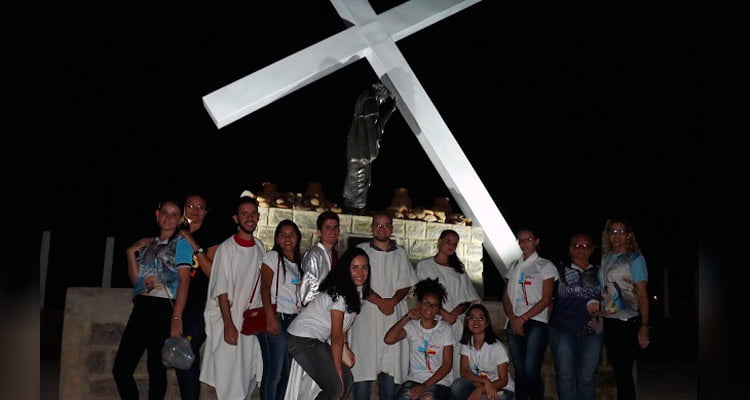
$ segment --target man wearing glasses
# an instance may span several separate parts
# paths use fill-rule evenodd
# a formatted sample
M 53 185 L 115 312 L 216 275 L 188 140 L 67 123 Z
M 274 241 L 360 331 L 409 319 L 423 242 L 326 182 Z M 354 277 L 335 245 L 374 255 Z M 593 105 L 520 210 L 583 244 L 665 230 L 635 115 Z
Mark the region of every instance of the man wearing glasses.
M 407 257 L 405 249 L 397 245 L 391 237 L 393 230 L 392 217 L 386 213 L 381 212 L 374 215 L 372 225 L 373 236 L 371 240 L 356 245 L 366 251 L 370 259 L 371 293 L 363 303 L 360 313 L 350 331 L 350 347 L 358 359 L 352 369 L 354 379 L 353 400 L 369 400 L 370 388 L 373 381 L 378 379 L 378 392 L 381 400 L 393 400 L 396 394 L 396 384 L 400 384 L 408 371 L 409 361 L 408 342 L 402 341 L 392 344 L 385 344 L 384 340 L 385 332 L 409 311 L 405 297 L 416 283 L 417 279 L 413 266 Z

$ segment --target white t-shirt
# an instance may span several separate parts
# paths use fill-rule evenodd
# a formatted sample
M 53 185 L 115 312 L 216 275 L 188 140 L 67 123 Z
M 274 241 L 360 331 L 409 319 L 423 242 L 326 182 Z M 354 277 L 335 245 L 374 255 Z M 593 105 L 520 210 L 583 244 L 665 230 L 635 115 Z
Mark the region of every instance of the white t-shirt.
M 288 314 L 297 314 L 301 306 L 300 303 L 299 290 L 300 274 L 297 264 L 287 259 L 283 262 L 279 263 L 279 254 L 275 251 L 271 250 L 266 253 L 263 259 L 262 263 L 270 267 L 274 273 L 274 277 L 271 286 L 271 302 L 277 305 L 277 312 Z M 278 298 L 276 290 L 278 284 Z M 280 277 L 283 281 L 277 282 Z
M 406 381 L 411 381 L 422 383 L 431 377 L 441 367 L 443 360 L 443 347 L 448 345 L 453 346 L 455 351 L 455 342 L 450 324 L 443 321 L 438 321 L 435 327 L 431 329 L 425 329 L 421 324 L 419 319 L 409 321 L 404 327 L 409 345 L 410 358 L 409 361 L 409 371 Z M 436 384 L 451 386 L 451 373 L 449 369 L 448 373 Z
M 538 302 L 542 299 L 544 280 L 551 278 L 556 282 L 559 278 L 559 273 L 553 263 L 546 259 L 542 258 L 535 252 L 525 260 L 519 259 L 513 261 L 510 266 L 508 271 L 507 292 L 512 305 L 514 314 L 518 316 L 523 314 L 529 310 Z M 532 319 L 540 322 L 547 323 L 549 318 L 549 306 L 533 317 Z
M 473 344 L 473 339 L 469 345 L 465 345 L 461 344 L 460 355 L 468 357 L 470 371 L 476 375 L 487 377 L 490 381 L 494 381 L 498 379 L 497 366 L 501 364 L 510 362 L 507 352 L 503 344 L 499 340 L 492 344 L 485 342 L 479 350 L 476 350 Z M 508 381 L 506 385 L 503 389 L 505 390 L 514 391 L 514 382 L 509 370 L 508 372 Z
M 290 325 L 287 331 L 293 335 L 300 337 L 314 338 L 324 342 L 328 341 L 331 336 L 331 310 L 336 310 L 344 312 L 343 331 L 348 331 L 356 317 L 356 313 L 346 313 L 346 306 L 344 296 L 338 296 L 337 301 L 333 302 L 331 296 L 321 291 L 312 302 L 302 309 Z

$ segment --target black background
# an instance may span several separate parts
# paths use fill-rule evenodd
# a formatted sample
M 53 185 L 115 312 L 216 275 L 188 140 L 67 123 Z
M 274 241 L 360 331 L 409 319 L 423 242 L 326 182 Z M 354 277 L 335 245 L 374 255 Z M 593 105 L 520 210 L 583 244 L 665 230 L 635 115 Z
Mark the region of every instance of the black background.
M 357 96 L 378 79 L 363 59 L 271 104 L 218 131 L 200 102 L 204 95 L 344 29 L 344 25 L 329 2 L 264 3 L 262 10 L 239 10 L 216 6 L 165 13 L 139 9 L 97 10 L 79 14 L 68 9 L 41 29 L 39 47 L 30 49 L 43 59 L 36 82 L 42 85 L 42 111 L 34 120 L 43 135 L 30 137 L 42 171 L 35 189 L 43 189 L 32 242 L 45 230 L 53 232 L 45 302 L 47 307 L 61 307 L 67 286 L 100 286 L 106 236 L 116 237 L 113 286 L 130 287 L 124 267 L 124 249 L 135 240 L 154 232 L 153 212 L 159 199 L 192 190 L 205 190 L 213 207 L 209 216 L 215 222 L 229 223 L 229 207 L 244 189 L 259 192 L 263 181 L 275 182 L 281 191 L 303 192 L 310 181 L 320 181 L 328 198 L 340 203 L 346 169 L 345 144 Z M 673 313 L 695 313 L 698 235 L 695 225 L 697 144 L 696 135 L 694 32 L 681 9 L 596 8 L 591 9 L 519 7 L 486 0 L 396 42 L 511 227 L 534 226 L 542 239 L 540 254 L 551 259 L 564 257 L 568 236 L 575 231 L 589 232 L 598 241 L 605 220 L 615 213 L 632 219 L 649 267 L 649 291 L 662 299 L 664 271 L 668 270 Z M 380 154 L 374 165 L 368 208 L 377 209 L 389 205 L 395 187 L 407 187 L 415 205 L 431 206 L 434 197 L 451 195 L 399 113 L 387 123 Z M 487 269 L 488 295 L 500 285 L 493 267 Z M 378 13 L 400 1 L 372 1 Z

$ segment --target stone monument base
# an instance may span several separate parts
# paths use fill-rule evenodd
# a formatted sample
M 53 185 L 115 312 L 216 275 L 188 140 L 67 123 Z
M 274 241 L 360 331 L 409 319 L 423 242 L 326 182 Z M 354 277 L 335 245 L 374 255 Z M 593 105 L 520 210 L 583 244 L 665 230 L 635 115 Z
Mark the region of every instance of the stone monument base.
M 71 287 L 67 292 L 61 348 L 59 396 L 60 400 L 87 399 L 115 400 L 119 398 L 111 371 L 121 336 L 132 308 L 132 288 L 123 288 Z M 597 377 L 597 389 L 596 398 L 603 400 L 615 399 L 614 378 L 604 352 Z M 553 364 L 551 354 L 548 348 L 542 372 L 545 388 L 545 399 L 556 399 Z M 494 328 L 502 339 L 506 338 L 503 329 L 506 319 L 501 302 L 483 302 L 490 312 Z M 134 374 L 140 391 L 140 398 L 147 398 L 148 382 L 144 353 L 140 363 Z M 165 400 L 179 400 L 180 396 L 174 369 L 169 369 L 168 374 L 168 388 Z M 201 399 L 217 399 L 214 388 L 202 383 Z M 371 399 L 378 399 L 376 382 L 371 388 Z M 258 399 L 260 391 L 256 389 L 251 398 Z M 415 298 L 409 298 L 410 306 L 414 306 Z

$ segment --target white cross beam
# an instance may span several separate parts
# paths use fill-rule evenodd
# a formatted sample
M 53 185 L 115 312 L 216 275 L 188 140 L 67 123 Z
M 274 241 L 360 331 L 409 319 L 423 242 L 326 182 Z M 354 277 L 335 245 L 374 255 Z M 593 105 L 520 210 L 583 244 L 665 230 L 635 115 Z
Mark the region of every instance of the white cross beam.
M 349 28 L 322 41 L 272 64 L 203 97 L 204 104 L 217 127 L 221 128 L 304 86 L 362 58 L 366 58 L 382 82 L 395 97 L 397 106 L 424 149 L 462 211 L 482 227 L 485 237 L 484 245 L 497 269 L 504 276 L 511 261 L 521 255 L 513 233 L 439 113 L 396 45 L 396 41 L 481 1 L 477 0 L 411 0 L 378 15 L 374 11 L 367 0 L 330 0 Z

